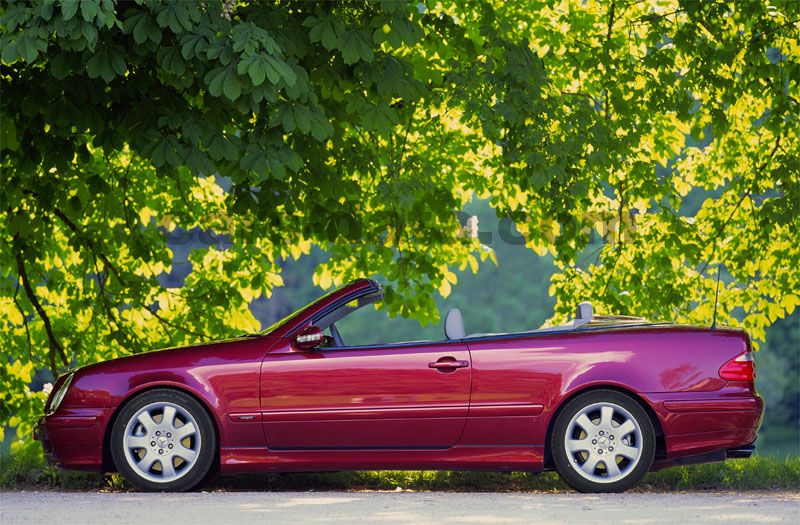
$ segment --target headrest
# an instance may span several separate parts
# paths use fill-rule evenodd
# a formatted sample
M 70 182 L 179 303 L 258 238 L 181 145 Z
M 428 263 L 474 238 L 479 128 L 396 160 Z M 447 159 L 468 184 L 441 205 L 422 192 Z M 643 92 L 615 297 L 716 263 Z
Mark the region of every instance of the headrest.
M 580 320 L 583 322 L 588 322 L 592 320 L 593 316 L 593 310 L 591 302 L 587 301 L 579 303 L 577 310 L 576 316 L 576 320 Z
M 445 334 L 448 339 L 452 340 L 465 338 L 465 331 L 462 316 L 460 310 L 456 308 L 451 308 L 448 313 L 445 320 Z

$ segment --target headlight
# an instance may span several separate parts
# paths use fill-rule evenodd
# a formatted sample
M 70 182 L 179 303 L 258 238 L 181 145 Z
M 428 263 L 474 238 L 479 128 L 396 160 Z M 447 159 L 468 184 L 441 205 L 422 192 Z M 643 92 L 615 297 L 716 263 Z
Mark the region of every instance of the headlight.
M 53 413 L 56 411 L 66 394 L 73 378 L 74 374 L 70 373 L 66 380 L 62 384 L 56 392 L 53 397 L 51 401 L 49 406 L 46 411 L 48 415 Z

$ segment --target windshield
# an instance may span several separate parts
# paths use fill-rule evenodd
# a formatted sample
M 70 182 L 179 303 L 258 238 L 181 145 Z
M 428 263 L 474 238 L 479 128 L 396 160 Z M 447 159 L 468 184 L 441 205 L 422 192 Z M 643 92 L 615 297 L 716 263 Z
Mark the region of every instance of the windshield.
M 308 308 L 313 306 L 321 302 L 339 290 L 338 288 L 333 290 L 289 314 L 272 324 L 260 332 L 261 335 L 266 335 L 278 328 Z
M 367 305 L 375 303 L 379 301 L 383 298 L 383 291 L 381 290 L 357 298 L 341 306 L 320 318 L 315 320 L 315 325 L 321 329 L 324 330 L 336 322 L 353 312 Z

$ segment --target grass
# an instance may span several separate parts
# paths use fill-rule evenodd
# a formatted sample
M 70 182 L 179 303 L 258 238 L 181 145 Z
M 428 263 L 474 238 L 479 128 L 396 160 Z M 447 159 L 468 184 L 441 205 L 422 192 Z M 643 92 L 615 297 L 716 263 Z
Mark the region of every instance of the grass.
M 38 447 L 28 447 L 16 452 L 9 452 L 0 454 L 0 490 L 79 490 L 124 489 L 125 485 L 120 475 L 103 474 L 91 472 L 62 471 L 45 462 L 42 452 Z
M 537 474 L 516 472 L 508 474 L 496 473 L 436 471 L 365 471 L 357 472 L 291 474 L 270 474 L 220 477 L 204 490 L 234 491 L 249 490 L 253 491 L 364 490 L 464 491 L 545 491 L 549 492 L 570 490 L 553 471 Z M 800 456 L 780 458 L 758 456 L 748 459 L 732 460 L 722 463 L 685 467 L 675 467 L 648 474 L 636 490 L 643 491 L 724 490 L 800 490 Z M 45 463 L 39 450 L 30 450 L 22 452 L 0 455 L 0 490 L 82 490 L 123 491 L 129 489 L 119 475 L 60 471 Z

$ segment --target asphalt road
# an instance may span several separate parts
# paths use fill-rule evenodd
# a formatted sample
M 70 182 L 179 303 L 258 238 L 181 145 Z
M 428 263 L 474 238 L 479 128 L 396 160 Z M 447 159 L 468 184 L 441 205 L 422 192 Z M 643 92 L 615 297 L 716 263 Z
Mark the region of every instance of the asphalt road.
M 323 492 L 224 492 L 175 494 L 20 492 L 0 492 L 0 524 L 7 525 L 19 523 L 57 525 L 180 524 L 203 525 L 211 523 L 242 525 L 256 524 L 263 525 L 318 523 L 367 525 L 372 524 L 516 524 L 597 523 L 619 525 L 629 523 L 725 524 L 800 523 L 800 492 L 786 493 L 631 493 L 619 495 L 597 495 L 533 493 Z

